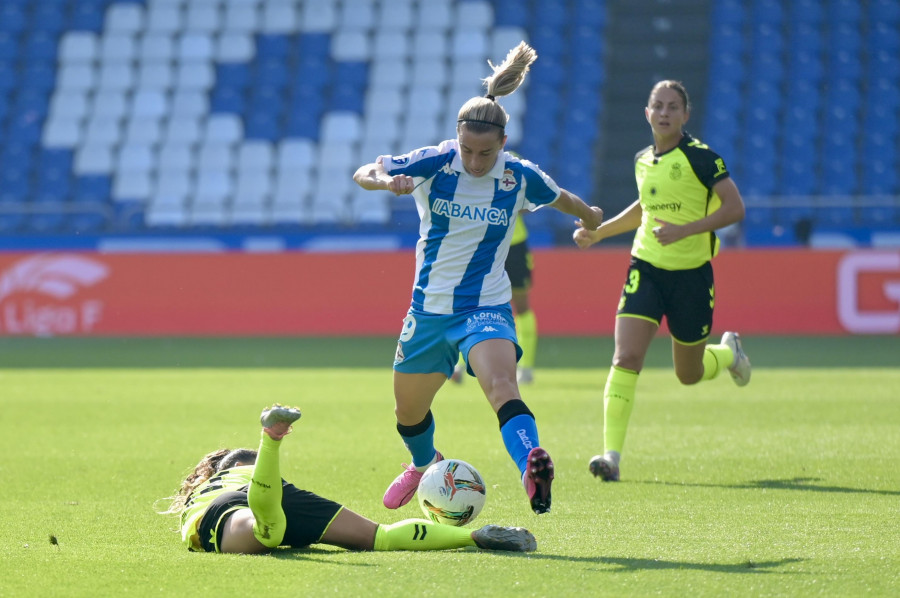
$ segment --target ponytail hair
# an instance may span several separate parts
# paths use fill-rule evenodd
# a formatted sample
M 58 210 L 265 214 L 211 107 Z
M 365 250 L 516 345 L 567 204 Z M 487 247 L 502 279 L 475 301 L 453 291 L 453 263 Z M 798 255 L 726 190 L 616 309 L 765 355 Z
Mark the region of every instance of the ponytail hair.
M 482 80 L 488 91 L 485 96 L 470 98 L 458 112 L 457 133 L 465 125 L 472 133 L 484 133 L 494 129 L 502 136 L 505 132 L 505 128 L 510 116 L 497 101 L 498 97 L 510 95 L 520 87 L 531 65 L 537 58 L 537 52 L 523 41 L 508 53 L 504 61 L 499 66 L 488 61 L 494 74 Z

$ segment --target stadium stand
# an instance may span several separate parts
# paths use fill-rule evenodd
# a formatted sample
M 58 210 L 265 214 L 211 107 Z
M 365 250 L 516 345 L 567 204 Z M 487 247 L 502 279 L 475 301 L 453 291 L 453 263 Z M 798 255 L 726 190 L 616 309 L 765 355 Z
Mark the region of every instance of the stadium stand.
M 649 10 L 626 0 L 3 0 L 0 4 L 0 234 L 6 236 L 192 234 L 205 231 L 386 230 L 416 231 L 418 219 L 409 200 L 361 193 L 351 183 L 353 168 L 377 155 L 413 149 L 454 135 L 456 110 L 469 97 L 483 93 L 478 82 L 521 38 L 533 43 L 540 56 L 522 91 L 503 100 L 511 115 L 508 147 L 535 161 L 563 185 L 614 214 L 617 201 L 630 201 L 634 191 L 628 160 L 649 137 L 638 109 L 654 77 L 674 76 L 687 82 L 699 114 L 689 129 L 723 154 L 746 196 L 748 244 L 780 242 L 773 231 L 798 227 L 898 227 L 900 152 L 900 4 L 893 0 L 687 0 L 683 3 L 652 2 Z M 537 243 L 566 242 L 571 226 L 567 218 L 531 218 Z M 632 34 L 636 27 L 653 31 L 657 44 Z

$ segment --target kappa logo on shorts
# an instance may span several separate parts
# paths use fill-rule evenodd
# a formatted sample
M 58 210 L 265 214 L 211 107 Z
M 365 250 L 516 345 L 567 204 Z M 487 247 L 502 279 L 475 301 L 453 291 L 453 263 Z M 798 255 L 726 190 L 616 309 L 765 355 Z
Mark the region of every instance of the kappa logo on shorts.
M 484 326 L 486 327 L 482 328 L 481 332 L 496 332 L 499 330 L 491 326 Z

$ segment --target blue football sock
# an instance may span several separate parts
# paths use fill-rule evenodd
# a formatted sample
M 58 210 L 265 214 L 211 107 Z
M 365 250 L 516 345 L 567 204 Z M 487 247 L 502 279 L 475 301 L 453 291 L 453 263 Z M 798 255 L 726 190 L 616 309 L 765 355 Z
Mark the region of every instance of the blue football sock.
M 413 465 L 418 468 L 426 466 L 434 459 L 436 452 L 434 444 L 435 423 L 430 410 L 425 418 L 421 423 L 414 426 L 403 426 L 398 423 L 397 428 L 404 443 L 412 456 Z
M 500 429 L 503 440 L 509 454 L 519 469 L 520 473 L 524 473 L 527 466 L 527 458 L 531 449 L 540 446 L 535 418 L 530 414 L 520 414 L 510 419 L 503 424 Z

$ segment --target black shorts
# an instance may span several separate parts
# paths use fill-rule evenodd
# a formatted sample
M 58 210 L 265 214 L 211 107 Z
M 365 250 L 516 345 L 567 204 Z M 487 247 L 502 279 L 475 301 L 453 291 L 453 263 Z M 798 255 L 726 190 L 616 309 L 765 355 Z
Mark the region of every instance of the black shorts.
M 333 520 L 344 506 L 305 490 L 300 489 L 284 481 L 283 486 L 282 508 L 286 516 L 286 532 L 281 546 L 302 547 L 319 542 Z M 216 552 L 220 542 L 220 533 L 229 517 L 240 508 L 249 508 L 247 486 L 237 491 L 224 492 L 210 503 L 198 526 L 198 533 L 202 549 L 207 552 Z
M 533 259 L 526 241 L 510 246 L 509 252 L 505 262 L 505 269 L 513 289 L 530 289 L 532 282 Z
M 648 319 L 660 324 L 664 315 L 672 337 L 683 344 L 695 344 L 705 341 L 711 333 L 715 295 L 713 271 L 710 261 L 695 269 L 673 271 L 658 268 L 642 260 L 632 257 L 626 282 L 620 299 L 617 316 L 630 316 Z

